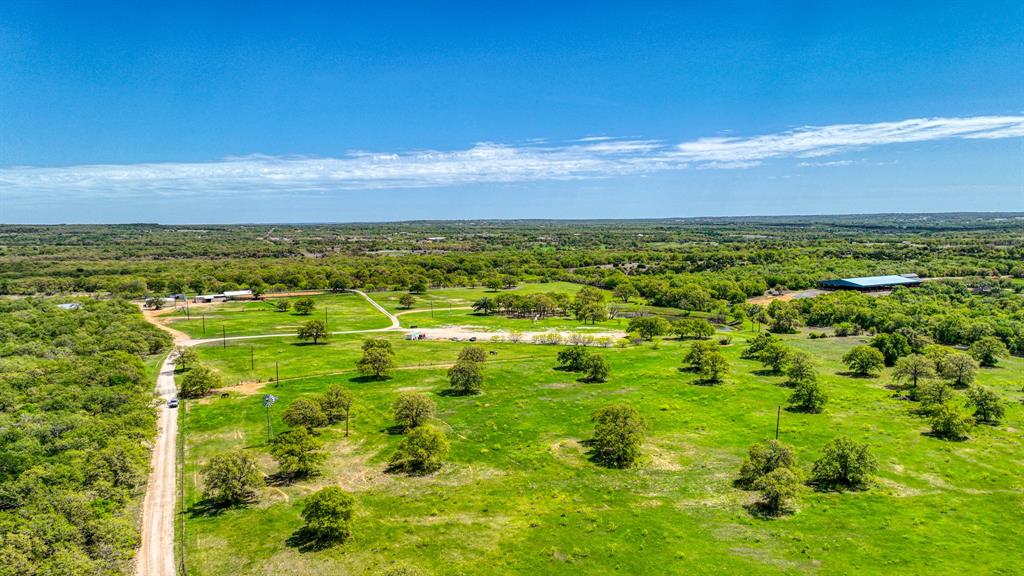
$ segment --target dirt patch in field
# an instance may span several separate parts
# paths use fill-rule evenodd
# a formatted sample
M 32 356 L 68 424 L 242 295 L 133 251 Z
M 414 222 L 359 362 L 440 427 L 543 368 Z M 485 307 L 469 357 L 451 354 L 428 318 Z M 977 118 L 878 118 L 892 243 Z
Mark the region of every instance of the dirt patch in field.
M 265 381 L 261 382 L 255 381 L 245 381 L 233 386 L 220 388 L 213 390 L 214 394 L 218 395 L 226 392 L 231 393 L 231 392 L 242 395 L 254 395 L 260 393 L 263 389 L 270 381 Z

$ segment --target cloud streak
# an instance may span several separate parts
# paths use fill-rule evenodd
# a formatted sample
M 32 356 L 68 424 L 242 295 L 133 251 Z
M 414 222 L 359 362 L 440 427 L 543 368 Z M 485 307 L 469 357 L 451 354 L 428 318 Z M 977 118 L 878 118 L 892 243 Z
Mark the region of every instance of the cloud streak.
M 710 137 L 674 144 L 653 140 L 587 137 L 561 145 L 538 143 L 517 146 L 482 142 L 468 149 L 451 151 L 373 152 L 356 151 L 337 158 L 253 156 L 231 157 L 215 162 L 43 167 L 21 166 L 0 168 L 0 200 L 24 202 L 66 197 L 113 198 L 150 195 L 171 196 L 242 193 L 325 192 L 341 190 L 376 190 L 522 182 L 595 179 L 686 169 L 747 169 L 771 160 L 791 158 L 802 160 L 797 166 L 844 166 L 849 160 L 807 161 L 877 146 L 952 139 L 995 139 L 1024 137 L 1024 116 L 983 116 L 979 117 L 912 119 L 895 122 L 802 127 L 779 133 L 747 137 Z

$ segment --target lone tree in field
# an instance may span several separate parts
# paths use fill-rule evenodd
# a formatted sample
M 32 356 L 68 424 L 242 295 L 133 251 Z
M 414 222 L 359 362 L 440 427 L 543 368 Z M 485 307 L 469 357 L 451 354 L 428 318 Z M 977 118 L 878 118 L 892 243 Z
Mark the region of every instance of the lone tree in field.
M 461 349 L 457 360 L 460 362 L 485 362 L 487 355 L 484 349 L 481 346 L 471 345 Z
M 249 502 L 255 499 L 257 490 L 264 485 L 263 477 L 258 468 L 254 458 L 243 452 L 230 452 L 213 456 L 202 468 L 202 473 L 204 477 L 204 497 L 218 505 L 223 506 Z
M 344 420 L 346 424 L 346 430 L 345 435 L 349 436 L 349 424 L 351 408 L 354 401 L 354 397 L 352 393 L 343 389 L 340 385 L 334 384 L 327 388 L 318 400 L 320 406 L 326 417 L 329 424 L 333 424 Z
M 597 354 L 590 354 L 587 358 L 585 362 L 584 370 L 586 374 L 585 381 L 594 383 L 606 381 L 610 372 L 610 366 L 605 357 Z
M 946 382 L 940 381 L 929 381 L 921 385 L 917 391 L 917 399 L 922 403 L 924 413 L 932 412 L 952 400 L 954 394 L 952 389 Z
M 755 480 L 753 487 L 760 493 L 762 506 L 770 513 L 777 514 L 784 510 L 787 504 L 796 497 L 800 484 L 800 478 L 799 471 L 785 467 L 779 467 Z
M 651 340 L 655 337 L 667 334 L 672 328 L 671 324 L 663 318 L 654 316 L 649 316 L 645 317 L 636 317 L 630 320 L 627 327 L 627 332 L 639 334 L 644 340 Z
M 960 352 L 953 352 L 944 357 L 941 363 L 941 374 L 954 388 L 964 388 L 971 385 L 975 380 L 978 367 L 977 363 L 971 355 Z
M 1005 407 L 999 396 L 993 390 L 977 386 L 967 389 L 968 405 L 974 409 L 974 416 L 977 421 L 992 424 L 998 423 L 1003 417 L 1005 413 Z
M 480 393 L 484 379 L 483 366 L 482 362 L 459 359 L 448 371 L 451 392 L 457 395 L 470 395 Z
M 952 440 L 963 440 L 967 438 L 973 423 L 972 419 L 963 412 L 960 408 L 949 403 L 938 406 L 933 412 L 931 419 L 931 434 L 938 438 Z
M 219 376 L 208 367 L 206 365 L 194 363 L 191 369 L 182 377 L 179 392 L 180 396 L 184 398 L 198 398 L 206 395 L 213 389 L 221 386 L 221 380 Z
M 722 353 L 715 348 L 702 356 L 698 368 L 698 372 L 702 377 L 705 382 L 718 383 L 723 380 L 729 369 L 729 365 L 728 361 Z
M 561 369 L 576 372 L 585 370 L 587 360 L 590 355 L 590 351 L 583 346 L 579 345 L 566 348 L 558 352 L 557 359 Z
M 320 545 L 326 545 L 343 542 L 350 537 L 354 503 L 353 497 L 337 486 L 329 486 L 319 490 L 306 498 L 301 515 L 304 521 L 303 532 Z
M 450 448 L 444 433 L 440 430 L 432 426 L 427 425 L 412 429 L 404 438 L 389 461 L 389 470 L 399 471 L 411 474 L 422 474 L 432 472 L 440 468 L 448 454 Z
M 297 335 L 299 340 L 305 341 L 312 340 L 314 345 L 318 344 L 319 340 L 327 339 L 329 335 L 327 328 L 327 324 L 322 320 L 318 319 L 314 319 L 305 323 L 300 329 Z
M 631 466 L 640 454 L 640 449 L 645 438 L 646 423 L 634 407 L 624 404 L 611 404 L 594 412 L 591 419 L 595 426 L 593 442 L 594 460 L 609 467 L 624 468 Z
M 407 392 L 401 394 L 396 400 L 393 406 L 394 419 L 397 426 L 407 430 L 421 426 L 434 416 L 435 408 L 435 403 L 425 394 L 414 392 Z
M 998 359 L 1010 355 L 1006 346 L 997 336 L 986 336 L 976 341 L 970 345 L 969 352 L 977 361 L 981 367 L 994 367 L 998 364 Z
M 769 342 L 758 354 L 757 359 L 774 374 L 781 374 L 788 365 L 792 351 L 777 339 Z
M 909 395 L 911 399 L 918 399 L 919 393 L 919 383 L 935 376 L 934 362 L 930 359 L 920 354 L 914 354 L 901 358 L 897 361 L 892 375 L 894 380 L 900 383 L 909 391 Z
M 806 380 L 795 385 L 793 392 L 788 400 L 791 409 L 802 412 L 811 413 L 820 413 L 827 401 L 827 396 L 819 383 L 815 380 Z
M 737 484 L 748 489 L 753 487 L 758 479 L 778 468 L 796 468 L 797 464 L 795 455 L 789 446 L 777 440 L 767 440 L 753 445 L 749 448 L 747 457 L 741 467 Z
M 280 312 L 287 312 L 291 307 L 291 301 L 283 299 L 279 299 L 274 302 L 274 307 L 275 311 Z
M 826 445 L 821 456 L 813 465 L 811 475 L 811 482 L 820 488 L 827 489 L 862 489 L 869 483 L 871 475 L 877 471 L 877 461 L 871 453 L 867 444 L 857 442 L 845 436 L 839 436 Z
M 789 365 L 786 370 L 787 380 L 790 385 L 797 385 L 811 383 L 817 381 L 817 371 L 814 365 L 811 355 L 802 351 L 795 351 L 790 354 L 789 361 Z
M 411 294 L 405 294 L 400 297 L 399 302 L 400 306 L 405 309 L 410 309 L 414 306 L 416 302 L 416 298 Z
M 709 354 L 716 353 L 717 349 L 716 345 L 712 342 L 697 341 L 692 343 L 684 356 L 684 361 L 688 366 L 689 370 L 696 372 L 700 372 L 704 357 Z
M 290 403 L 282 414 L 282 420 L 289 426 L 295 428 L 301 427 L 311 432 L 313 429 L 327 425 L 327 418 L 320 406 L 317 402 L 307 398 L 299 398 Z
M 842 357 L 842 361 L 855 375 L 862 376 L 872 376 L 884 367 L 884 357 L 882 353 L 875 348 L 864 345 L 859 345 L 854 347 Z
M 183 372 L 189 370 L 192 366 L 198 362 L 198 355 L 195 349 L 190 346 L 179 346 L 175 348 L 176 358 L 175 363 L 176 370 Z
M 320 444 L 305 428 L 299 427 L 279 434 L 270 442 L 270 454 L 278 463 L 280 475 L 291 478 L 307 477 L 317 474 L 320 464 L 326 459 L 326 455 L 320 448 Z
M 638 297 L 639 293 L 632 283 L 628 282 L 621 282 L 613 289 L 613 297 L 620 299 L 624 303 L 628 303 L 631 298 Z
M 293 306 L 296 313 L 300 315 L 308 315 L 312 313 L 315 307 L 314 299 L 306 297 L 308 298 L 302 298 L 296 301 Z
M 357 363 L 357 367 L 362 375 L 379 379 L 386 379 L 396 366 L 393 359 L 394 353 L 390 341 L 380 338 L 366 340 L 362 346 L 363 356 Z

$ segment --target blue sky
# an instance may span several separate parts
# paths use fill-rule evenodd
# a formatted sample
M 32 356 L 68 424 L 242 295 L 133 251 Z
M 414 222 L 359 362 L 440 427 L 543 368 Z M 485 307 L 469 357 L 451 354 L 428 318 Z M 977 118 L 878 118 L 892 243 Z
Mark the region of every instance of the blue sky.
M 0 4 L 0 222 L 246 222 L 394 220 L 425 218 L 574 218 L 1024 209 L 1024 4 L 1018 2 L 950 3 L 833 2 L 555 3 L 266 3 L 57 3 L 12 1 Z

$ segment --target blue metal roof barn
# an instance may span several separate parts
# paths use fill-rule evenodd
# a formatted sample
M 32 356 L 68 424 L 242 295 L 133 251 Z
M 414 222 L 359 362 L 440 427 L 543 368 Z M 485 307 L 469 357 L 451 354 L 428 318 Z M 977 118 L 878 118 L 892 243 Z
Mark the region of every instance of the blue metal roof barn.
M 819 282 L 819 286 L 826 289 L 877 290 L 891 288 L 898 286 L 915 286 L 921 284 L 921 279 L 915 274 L 905 274 L 903 275 L 888 275 L 825 280 Z

